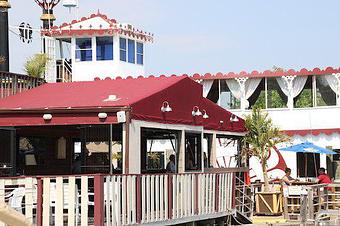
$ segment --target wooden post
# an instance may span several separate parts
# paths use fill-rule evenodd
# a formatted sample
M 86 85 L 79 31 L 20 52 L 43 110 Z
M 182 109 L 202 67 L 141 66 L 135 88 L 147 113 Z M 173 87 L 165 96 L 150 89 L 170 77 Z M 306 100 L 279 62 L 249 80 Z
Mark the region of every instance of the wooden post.
M 141 190 L 141 177 L 139 174 L 136 178 L 137 182 L 136 180 L 136 191 L 137 195 L 136 198 L 137 204 L 136 202 L 137 210 L 137 223 L 140 224 L 141 222 L 142 214 L 141 201 L 142 203 Z
M 199 183 L 199 174 L 195 174 L 194 176 L 195 176 L 195 200 L 194 204 L 195 202 L 194 211 L 195 215 L 198 215 L 199 204 L 198 199 L 199 198 L 198 195 L 199 191 L 198 187 Z
M 308 218 L 306 219 L 313 220 L 314 220 L 314 212 L 313 197 L 313 191 L 312 189 L 308 189 L 308 211 L 307 215 L 308 213 Z
M 94 212 L 94 225 L 99 226 L 104 226 L 104 180 L 103 175 L 95 175 L 94 178 L 94 207 L 95 205 Z
M 173 175 L 169 175 L 168 182 L 168 219 L 172 219 L 173 209 L 173 205 L 172 207 L 173 201 L 173 184 L 172 186 L 173 180 Z
M 41 178 L 37 178 L 37 211 L 36 209 L 37 226 L 41 226 L 43 225 L 42 222 L 43 210 L 42 212 L 43 196 L 43 182 Z
M 216 213 L 220 211 L 218 211 L 219 203 L 219 198 L 220 200 L 219 193 L 219 174 L 216 174 L 215 189 L 215 211 Z

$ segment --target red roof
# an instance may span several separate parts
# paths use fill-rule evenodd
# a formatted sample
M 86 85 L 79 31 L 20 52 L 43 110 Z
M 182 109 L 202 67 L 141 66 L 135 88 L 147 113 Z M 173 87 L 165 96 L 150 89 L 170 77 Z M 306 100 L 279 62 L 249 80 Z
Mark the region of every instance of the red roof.
M 99 12 L 95 14 L 92 14 L 88 17 L 83 17 L 79 20 L 74 20 L 69 23 L 64 23 L 60 26 L 54 26 L 50 29 L 42 30 L 42 34 L 49 36 L 56 37 L 68 37 L 78 35 L 82 36 L 85 35 L 92 35 L 97 34 L 101 35 L 108 34 L 106 35 L 120 34 L 139 39 L 144 41 L 148 41 L 153 42 L 153 35 L 149 32 L 143 31 L 139 29 L 134 28 L 131 24 L 123 24 L 119 23 L 114 19 L 110 19 L 105 15 Z M 94 18 L 100 18 L 102 23 L 98 24 L 94 23 L 87 26 L 83 26 L 83 22 L 90 20 Z
M 130 110 L 132 119 L 172 124 L 201 125 L 206 129 L 236 132 L 245 132 L 244 122 L 241 118 L 238 122 L 230 122 L 231 113 L 220 107 L 214 103 L 202 97 L 202 86 L 186 76 L 159 77 L 118 79 L 114 80 L 109 79 L 86 82 L 60 83 L 50 83 L 4 99 L 0 101 L 0 126 L 47 125 L 81 124 L 104 123 L 117 123 L 115 112 L 125 108 L 124 110 Z M 210 118 L 204 120 L 202 116 L 192 116 L 192 110 L 196 105 L 202 112 L 204 109 Z M 173 111 L 164 113 L 160 109 L 164 101 L 168 101 Z M 104 122 L 99 121 L 97 116 L 98 112 L 104 112 L 108 113 L 108 119 Z M 42 118 L 43 113 L 51 113 L 53 117 L 50 123 L 46 123 Z

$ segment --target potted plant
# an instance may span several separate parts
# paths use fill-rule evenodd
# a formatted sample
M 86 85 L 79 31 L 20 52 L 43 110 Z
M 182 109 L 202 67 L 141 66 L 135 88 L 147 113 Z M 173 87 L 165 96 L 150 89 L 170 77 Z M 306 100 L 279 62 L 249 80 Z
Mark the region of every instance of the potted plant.
M 267 209 L 271 213 L 277 213 L 282 212 L 282 196 L 280 192 L 273 192 L 269 190 L 269 184 L 267 168 L 267 162 L 270 152 L 270 150 L 280 143 L 289 141 L 289 137 L 282 133 L 279 128 L 274 125 L 271 119 L 268 115 L 268 113 L 263 111 L 259 108 L 254 108 L 251 113 L 245 117 L 245 125 L 248 131 L 243 140 L 246 144 L 242 150 L 249 156 L 257 157 L 260 162 L 262 170 L 264 181 L 264 189 L 260 193 L 256 194 L 257 208 L 257 212 L 264 212 L 263 209 Z M 261 209 L 260 208 L 261 206 L 266 207 Z M 276 200 L 277 202 L 273 201 Z
M 35 54 L 35 55 L 27 60 L 24 67 L 25 72 L 30 76 L 38 78 L 42 78 L 45 72 L 48 61 L 49 60 L 46 54 Z

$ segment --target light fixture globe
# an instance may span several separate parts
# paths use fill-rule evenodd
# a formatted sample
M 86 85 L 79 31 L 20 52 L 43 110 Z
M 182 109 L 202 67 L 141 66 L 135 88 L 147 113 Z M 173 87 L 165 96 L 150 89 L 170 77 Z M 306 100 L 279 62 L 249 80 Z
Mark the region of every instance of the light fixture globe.
M 167 101 L 164 101 L 162 105 L 161 110 L 163 113 L 167 112 L 171 112 L 172 110 L 172 109 Z
M 239 118 L 235 115 L 232 114 L 230 117 L 230 122 L 238 122 L 239 120 Z
M 52 114 L 45 114 L 44 113 L 43 118 L 45 121 L 50 121 L 52 118 L 53 117 Z
M 200 111 L 198 106 L 194 106 L 192 111 L 192 115 L 193 117 L 197 116 L 201 116 L 202 114 L 202 112 Z
M 98 118 L 101 119 L 106 119 L 107 117 L 107 113 L 101 112 L 103 113 L 98 113 Z
M 203 119 L 208 119 L 209 117 L 209 116 L 206 112 L 206 110 L 203 110 L 203 117 L 202 115 Z

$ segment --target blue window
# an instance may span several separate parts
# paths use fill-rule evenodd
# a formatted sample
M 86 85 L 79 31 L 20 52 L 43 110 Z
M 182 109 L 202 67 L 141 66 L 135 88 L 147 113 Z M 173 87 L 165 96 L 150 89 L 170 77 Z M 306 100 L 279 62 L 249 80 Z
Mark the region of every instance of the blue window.
M 137 42 L 137 64 L 143 65 L 143 54 L 144 56 L 143 51 L 143 43 L 141 43 Z
M 133 40 L 128 39 L 128 62 L 131 63 L 135 63 L 135 41 Z
M 76 41 L 76 61 L 92 61 L 92 39 L 90 38 L 77 38 Z
M 127 50 L 126 39 L 124 38 L 120 38 L 120 59 L 121 61 L 125 61 L 126 63 L 126 54 Z
M 113 60 L 113 38 L 111 37 L 97 37 L 96 40 L 96 57 L 98 61 L 105 60 Z

